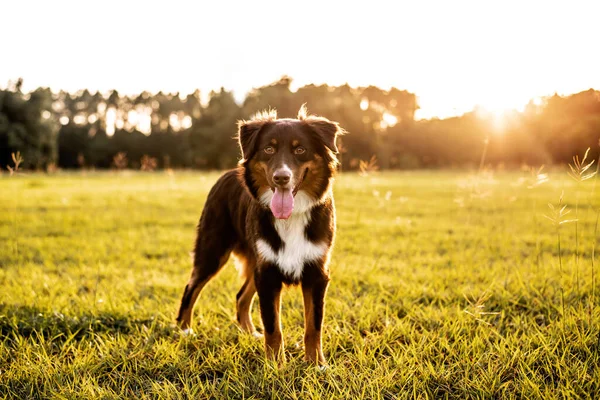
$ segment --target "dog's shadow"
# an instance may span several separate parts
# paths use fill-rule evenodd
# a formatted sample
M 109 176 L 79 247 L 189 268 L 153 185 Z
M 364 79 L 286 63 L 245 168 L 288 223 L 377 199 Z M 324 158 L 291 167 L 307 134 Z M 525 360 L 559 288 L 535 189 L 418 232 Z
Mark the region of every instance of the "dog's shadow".
M 80 314 L 66 315 L 62 313 L 29 305 L 10 304 L 0 303 L 0 338 L 42 338 L 60 342 L 68 340 L 82 340 L 91 337 L 95 334 L 103 333 L 112 334 L 128 334 L 136 332 L 140 329 L 151 329 L 156 334 L 168 336 L 173 335 L 173 330 L 154 317 L 142 319 L 134 318 L 126 314 L 107 311 L 100 311 L 96 312 L 86 311 Z
M 120 335 L 129 335 L 140 336 L 146 343 L 154 341 L 160 338 L 168 338 L 176 341 L 182 339 L 184 347 L 191 352 L 204 351 L 218 351 L 222 344 L 218 341 L 234 342 L 242 340 L 249 341 L 247 334 L 242 332 L 233 321 L 221 338 L 212 337 L 210 331 L 200 330 L 199 334 L 186 337 L 174 322 L 163 316 L 154 316 L 146 318 L 136 318 L 124 313 L 105 311 L 86 311 L 69 315 L 43 308 L 27 305 L 0 303 L 0 340 L 6 340 L 6 344 L 18 346 L 19 340 L 23 339 L 50 341 L 55 344 L 77 341 L 93 340 L 94 336 L 101 335 L 113 336 Z
M 19 352 L 25 340 L 45 348 L 45 354 L 62 362 L 70 363 L 70 345 L 76 342 L 95 342 L 99 336 L 104 338 L 128 335 L 133 343 L 117 341 L 116 348 L 111 341 L 106 345 L 107 360 L 96 359 L 88 362 L 98 374 L 100 382 L 110 387 L 115 381 L 111 374 L 119 373 L 122 364 L 118 364 L 122 354 L 133 354 L 141 359 L 156 353 L 155 342 L 161 348 L 164 337 L 177 343 L 172 344 L 174 349 L 183 349 L 184 356 L 178 364 L 160 364 L 154 373 L 177 384 L 186 373 L 185 368 L 191 363 L 202 366 L 194 372 L 194 379 L 209 382 L 221 379 L 227 374 L 228 364 L 215 362 L 214 355 L 228 349 L 221 349 L 223 339 L 231 342 L 244 339 L 248 344 L 251 338 L 232 324 L 230 332 L 220 338 L 212 337 L 209 330 L 202 330 L 198 337 L 182 337 L 179 329 L 166 318 L 161 316 L 143 319 L 133 318 L 129 315 L 110 312 L 85 312 L 78 314 L 66 315 L 50 310 L 29 305 L 20 305 L 0 303 L 0 340 L 6 348 Z M 264 361 L 261 342 L 255 342 L 252 346 L 245 345 L 239 352 L 237 359 L 244 361 L 244 368 L 260 371 Z M 39 376 L 10 376 L 3 384 L 17 393 L 34 392 L 39 390 Z M 103 347 L 107 340 L 99 340 L 98 345 Z M 111 358 L 116 358 L 115 364 L 111 364 Z M 213 360 L 208 363 L 203 362 L 208 358 Z

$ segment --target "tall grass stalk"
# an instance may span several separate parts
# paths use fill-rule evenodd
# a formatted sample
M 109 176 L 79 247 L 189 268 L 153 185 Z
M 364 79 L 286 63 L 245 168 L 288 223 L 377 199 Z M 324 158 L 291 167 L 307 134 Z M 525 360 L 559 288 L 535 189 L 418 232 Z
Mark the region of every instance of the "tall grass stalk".
M 470 188 L 469 206 L 471 206 L 473 198 L 477 198 L 480 191 L 482 175 L 484 168 L 487 151 L 489 144 L 489 134 L 484 140 L 483 144 L 484 144 L 477 173 L 473 183 Z M 467 223 L 466 225 L 467 229 L 470 225 L 471 219 L 471 207 L 469 207 L 469 212 L 467 218 Z
M 482 153 L 480 160 L 479 170 L 478 173 L 480 174 L 482 172 L 486 157 L 489 144 L 489 135 L 485 138 L 484 143 L 484 145 Z
M 533 209 L 534 225 L 536 240 L 536 257 L 538 272 L 540 271 L 541 267 L 541 260 L 540 233 L 538 217 L 537 212 L 537 197 L 533 196 Z M 532 177 L 531 183 L 528 187 L 528 189 L 532 189 L 548 181 L 549 179 L 547 174 L 542 172 L 544 168 L 544 165 L 541 165 L 539 169 L 535 170 L 533 167 L 530 169 Z
M 575 236 L 576 258 L 576 279 L 577 293 L 579 297 L 580 291 L 579 268 L 580 263 L 579 242 L 579 224 L 578 222 L 579 218 L 578 209 L 580 193 L 580 187 L 582 182 L 591 178 L 597 174 L 598 169 L 594 172 L 587 172 L 596 160 L 593 160 L 586 164 L 586 160 L 589 154 L 590 148 L 588 148 L 585 153 L 582 159 L 580 160 L 578 155 L 573 157 L 573 164 L 569 164 L 570 169 L 569 174 L 576 182 L 577 186 L 576 192 L 575 215 Z
M 563 271 L 563 265 L 561 243 L 560 226 L 567 223 L 576 222 L 576 219 L 564 219 L 564 217 L 572 211 L 567 210 L 567 205 L 563 205 L 564 191 L 563 191 L 559 199 L 558 206 L 556 207 L 550 203 L 548 205 L 551 211 L 551 216 L 545 215 L 545 217 L 551 221 L 556 228 L 557 241 L 559 261 L 559 286 L 561 294 L 562 322 L 564 331 L 566 314 L 564 298 Z
M 540 249 L 539 228 L 539 223 L 537 213 L 537 200 L 538 199 L 534 198 L 533 203 L 534 226 L 536 241 L 536 256 L 537 270 L 538 274 L 541 269 L 541 253 Z
M 595 304 L 595 286 L 596 288 L 595 279 L 595 251 L 597 244 L 597 237 L 598 225 L 600 213 L 600 207 L 597 211 L 593 242 L 591 264 L 592 286 L 592 295 L 590 303 L 589 316 L 589 323 L 591 327 L 593 320 L 593 312 Z M 590 206 L 594 205 L 593 204 L 594 198 L 598 177 L 598 173 L 600 169 L 600 154 L 596 163 L 596 169 L 594 173 L 594 178 L 591 192 L 589 202 Z M 598 340 L 600 345 L 600 334 Z M 600 140 L 599 145 L 600 147 Z
M 482 186 L 482 179 L 489 141 L 489 135 L 487 135 L 483 142 L 483 147 L 480 159 L 479 167 L 476 173 L 472 178 L 472 181 L 469 177 L 464 184 L 459 183 L 459 192 L 462 192 L 463 196 L 457 199 L 460 206 L 464 208 L 466 213 L 466 220 L 464 226 L 463 236 L 461 243 L 468 243 L 468 234 L 471 224 L 473 209 L 473 201 L 477 198 L 481 199 L 483 197 L 481 188 Z
M 580 292 L 579 269 L 580 254 L 579 253 L 579 231 L 578 226 L 579 228 L 578 217 L 579 192 L 579 183 L 577 186 L 576 192 L 575 215 L 575 239 L 576 261 L 576 271 L 575 273 L 576 277 L 576 281 L 577 295 L 579 296 Z
M 596 169 L 594 173 L 594 179 L 591 192 L 590 195 L 590 204 L 592 204 L 596 188 L 598 176 L 598 174 L 600 170 L 600 154 L 596 163 Z M 599 147 L 600 145 L 600 140 L 599 142 Z
M 560 223 L 557 227 L 557 240 L 558 244 L 559 266 L 559 280 L 560 280 L 559 284 L 561 295 L 562 316 L 563 330 L 564 328 L 565 321 L 566 315 L 565 308 L 564 295 L 563 276 L 562 255 L 561 246 L 560 227 Z
M 590 303 L 589 308 L 589 324 L 591 328 L 593 319 L 593 312 L 595 301 L 595 285 L 596 287 L 595 280 L 595 251 L 597 244 L 597 239 L 598 225 L 600 214 L 600 209 L 598 209 L 596 215 L 596 219 L 594 231 L 594 237 L 592 250 L 591 263 L 591 272 L 592 294 Z
M 17 189 L 17 193 L 14 197 L 15 201 L 15 211 L 13 214 L 13 223 L 14 229 L 13 236 L 13 240 L 14 246 L 13 253 L 16 257 L 19 254 L 18 237 L 17 233 L 19 226 L 17 219 L 19 209 L 20 199 L 20 194 L 21 190 Z M 11 157 L 14 164 L 14 168 L 7 164 L 7 168 L 9 172 L 11 177 L 20 173 L 20 166 L 24 160 L 19 150 L 15 153 L 11 153 Z

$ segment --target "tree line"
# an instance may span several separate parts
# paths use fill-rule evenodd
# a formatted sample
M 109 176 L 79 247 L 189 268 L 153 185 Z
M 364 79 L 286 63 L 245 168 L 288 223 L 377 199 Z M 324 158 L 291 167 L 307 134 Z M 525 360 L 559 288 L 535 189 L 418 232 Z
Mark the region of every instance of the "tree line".
M 19 151 L 23 159 L 22 167 L 34 169 L 63 168 L 180 168 L 221 169 L 235 166 L 240 153 L 234 141 L 236 122 L 266 108 L 276 108 L 280 117 L 294 117 L 302 104 L 306 103 L 310 112 L 339 122 L 348 132 L 338 144 L 343 170 L 358 169 L 362 160 L 370 160 L 382 168 L 404 168 L 461 167 L 478 165 L 485 149 L 487 163 L 511 165 L 534 165 L 569 162 L 573 155 L 591 147 L 590 156 L 598 158 L 600 131 L 600 92 L 593 89 L 568 96 L 551 96 L 536 102 L 532 101 L 520 112 L 514 111 L 500 117 L 478 109 L 460 116 L 443 119 L 414 120 L 419 101 L 414 93 L 394 88 L 387 90 L 372 86 L 354 88 L 349 86 L 307 85 L 292 92 L 290 77 L 283 77 L 274 83 L 251 90 L 240 105 L 229 90 L 212 91 L 204 100 L 198 90 L 185 96 L 178 93 L 141 93 L 136 96 L 121 95 L 116 90 L 106 94 L 84 90 L 75 93 L 39 88 L 27 93 L 22 92 L 22 80 L 16 80 L 0 91 L 0 167 L 4 170 L 13 163 L 13 154 Z

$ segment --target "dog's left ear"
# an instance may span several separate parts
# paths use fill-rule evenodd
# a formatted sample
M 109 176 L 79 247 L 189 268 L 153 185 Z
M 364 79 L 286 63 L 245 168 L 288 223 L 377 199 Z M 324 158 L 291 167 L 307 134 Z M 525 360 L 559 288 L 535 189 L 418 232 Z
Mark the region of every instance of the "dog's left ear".
M 312 115 L 309 115 L 305 104 L 303 104 L 299 110 L 297 118 L 302 121 L 308 124 L 311 129 L 316 133 L 319 138 L 329 149 L 335 153 L 339 153 L 336 143 L 337 136 L 345 133 L 345 130 L 340 127 L 338 123 L 329 120 L 325 118 Z
M 332 122 L 325 118 L 320 117 L 308 116 L 304 120 L 312 129 L 319 137 L 322 142 L 332 151 L 337 154 L 339 152 L 336 144 L 336 140 L 337 136 L 343 134 L 344 130 L 341 128 L 337 122 Z

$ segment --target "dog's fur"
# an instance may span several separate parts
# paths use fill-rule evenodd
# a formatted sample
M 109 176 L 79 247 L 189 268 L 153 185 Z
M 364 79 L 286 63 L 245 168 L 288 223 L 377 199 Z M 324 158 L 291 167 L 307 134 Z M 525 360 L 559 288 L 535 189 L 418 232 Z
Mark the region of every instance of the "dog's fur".
M 307 360 L 321 364 L 325 363 L 321 342 L 321 336 L 325 295 L 330 278 L 328 264 L 335 233 L 335 210 L 332 191 L 333 178 L 338 165 L 336 139 L 343 131 L 338 124 L 321 117 L 309 116 L 303 106 L 296 119 L 278 119 L 274 111 L 260 113 L 249 121 L 241 121 L 238 125 L 238 138 L 243 157 L 237 169 L 225 173 L 211 189 L 198 225 L 192 274 L 183 295 L 177 319 L 182 329 L 191 329 L 192 310 L 200 291 L 218 272 L 232 253 L 240 263 L 245 281 L 237 295 L 237 319 L 242 329 L 253 334 L 257 334 L 250 315 L 254 294 L 258 293 L 261 315 L 263 323 L 267 358 L 284 360 L 280 315 L 280 295 L 283 284 L 300 284 L 303 290 L 305 314 L 305 351 Z M 293 188 L 295 206 L 288 219 L 276 219 L 269 207 L 275 186 Z M 290 177 L 290 182 L 283 186 L 275 182 L 275 175 L 282 171 Z

